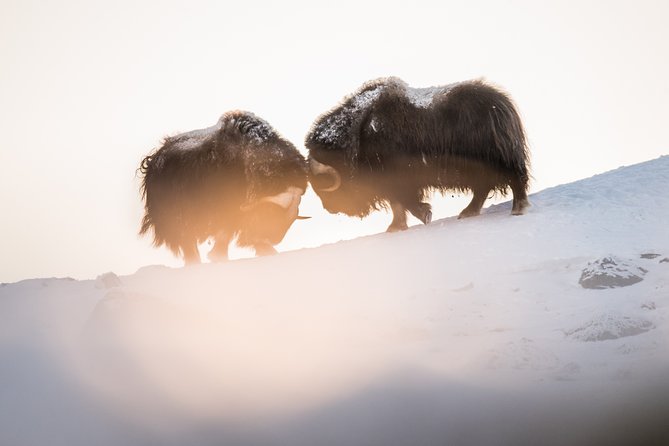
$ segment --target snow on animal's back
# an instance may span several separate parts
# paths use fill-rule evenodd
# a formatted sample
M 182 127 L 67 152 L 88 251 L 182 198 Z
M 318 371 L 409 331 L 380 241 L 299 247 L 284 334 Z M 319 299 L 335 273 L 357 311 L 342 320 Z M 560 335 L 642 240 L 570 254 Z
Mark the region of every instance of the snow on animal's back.
M 405 85 L 406 96 L 413 105 L 418 108 L 430 108 L 434 103 L 437 100 L 443 95 L 448 93 L 451 89 L 460 84 L 458 83 L 446 84 L 448 85 L 418 88 Z
M 409 87 L 407 89 L 407 96 L 413 105 L 420 108 L 427 108 L 431 106 L 433 102 L 435 96 L 442 94 L 446 90 L 442 87 L 413 88 Z
M 337 105 L 319 117 L 310 132 L 308 138 L 326 145 L 343 146 L 350 138 L 351 123 L 357 120 L 368 110 L 375 105 L 384 94 L 400 95 L 410 104 L 417 109 L 429 109 L 442 96 L 448 93 L 453 87 L 464 84 L 465 82 L 426 87 L 412 87 L 400 78 L 394 77 L 387 77 L 372 80 L 365 83 L 355 92 L 347 96 Z
M 378 98 L 387 86 L 379 80 L 371 82 L 368 82 L 356 92 L 351 95 L 346 97 L 341 103 L 319 117 L 307 138 L 329 146 L 343 146 L 348 139 L 351 123 L 364 113 L 369 107 L 373 105 Z

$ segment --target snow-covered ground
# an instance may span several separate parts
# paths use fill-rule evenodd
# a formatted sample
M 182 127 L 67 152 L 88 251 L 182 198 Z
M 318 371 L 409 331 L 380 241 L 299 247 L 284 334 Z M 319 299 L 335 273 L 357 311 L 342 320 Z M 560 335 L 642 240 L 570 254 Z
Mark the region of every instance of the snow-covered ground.
M 383 445 L 540 445 L 669 444 L 669 156 L 536 193 L 527 216 L 510 217 L 510 202 L 487 208 L 482 216 L 464 220 L 450 218 L 395 234 L 383 234 L 270 257 L 177 269 L 159 266 L 145 267 L 132 276 L 101 275 L 98 280 L 34 279 L 0 286 L 0 445 L 284 445 L 288 446 Z

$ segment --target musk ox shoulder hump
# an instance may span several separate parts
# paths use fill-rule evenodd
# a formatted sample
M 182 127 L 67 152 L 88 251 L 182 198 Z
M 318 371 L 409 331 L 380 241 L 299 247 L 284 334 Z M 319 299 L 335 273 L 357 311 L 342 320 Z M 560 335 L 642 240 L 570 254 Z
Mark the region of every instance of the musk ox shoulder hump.
M 165 138 L 162 145 L 164 147 L 171 147 L 177 150 L 188 150 L 199 149 L 208 144 L 214 142 L 220 129 L 220 124 L 215 125 L 207 128 L 195 130 L 171 136 Z
M 398 78 L 390 77 L 376 79 L 365 83 L 358 90 L 344 98 L 339 104 L 316 119 L 305 139 L 307 146 L 314 144 L 324 147 L 348 147 L 355 136 L 356 123 L 362 120 L 368 109 L 373 106 L 384 91 L 400 88 L 404 88 L 406 84 Z
M 225 136 L 240 138 L 252 143 L 263 144 L 267 142 L 278 138 L 278 135 L 269 123 L 261 118 L 250 112 L 236 110 L 223 114 L 219 120 L 217 125 Z
M 318 117 L 307 136 L 305 142 L 307 146 L 316 145 L 325 148 L 337 148 L 348 147 L 353 143 L 358 134 L 357 129 L 367 112 L 381 100 L 393 103 L 398 99 L 402 102 L 416 108 L 425 109 L 429 108 L 452 89 L 459 84 L 455 83 L 446 85 L 421 88 L 410 87 L 405 81 L 396 77 L 385 77 L 366 82 L 354 93 L 345 97 L 337 106 Z

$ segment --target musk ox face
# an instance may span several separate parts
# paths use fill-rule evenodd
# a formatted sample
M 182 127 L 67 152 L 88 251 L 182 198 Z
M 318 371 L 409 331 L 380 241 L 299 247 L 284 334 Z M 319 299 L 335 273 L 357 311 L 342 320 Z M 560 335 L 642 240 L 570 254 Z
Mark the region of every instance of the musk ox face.
M 527 191 L 529 176 L 529 154 L 522 124 L 514 105 L 506 94 L 480 80 L 427 88 L 412 88 L 398 78 L 384 78 L 366 83 L 356 92 L 344 98 L 340 104 L 317 118 L 305 140 L 309 155 L 309 178 L 325 209 L 333 213 L 341 212 L 353 216 L 364 216 L 374 210 L 388 206 L 393 210 L 393 221 L 388 230 L 406 229 L 406 213 L 409 212 L 425 223 L 429 223 L 432 215 L 430 205 L 424 201 L 431 190 L 443 192 L 450 190 L 473 193 L 472 203 L 460 213 L 460 218 L 478 215 L 490 191 L 505 195 L 510 188 L 514 196 L 512 215 L 521 215 L 528 206 Z
M 299 207 L 304 190 L 296 187 L 290 187 L 284 192 L 272 197 L 264 197 L 254 204 L 242 207 L 243 214 L 241 227 L 243 228 L 239 234 L 238 243 L 243 246 L 254 246 L 260 244 L 276 245 L 281 242 L 290 227 L 298 217 Z
M 215 126 L 167 138 L 161 147 L 142 161 L 142 193 L 145 204 L 145 212 L 140 233 L 154 232 L 154 246 L 166 245 L 175 255 L 183 256 L 187 263 L 200 262 L 197 244 L 213 237 L 216 241 L 209 258 L 225 261 L 229 242 L 237 236 L 239 245 L 253 247 L 259 255 L 274 252 L 273 246 L 281 241 L 298 215 L 298 208 L 307 183 L 306 161 L 293 145 L 278 135 L 268 123 L 249 112 L 235 111 L 224 114 Z
M 356 217 L 365 217 L 373 210 L 379 208 L 379 199 L 369 185 L 369 178 L 356 178 L 344 162 L 338 162 L 329 160 L 330 164 L 323 164 L 310 155 L 308 159 L 309 171 L 309 180 L 315 192 L 319 197 L 324 208 L 331 213 L 340 213 Z

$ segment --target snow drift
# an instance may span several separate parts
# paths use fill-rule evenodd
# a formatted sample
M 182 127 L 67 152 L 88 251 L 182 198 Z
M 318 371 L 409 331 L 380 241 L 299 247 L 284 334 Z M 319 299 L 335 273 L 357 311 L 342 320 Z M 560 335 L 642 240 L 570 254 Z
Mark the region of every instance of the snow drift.
M 533 194 L 527 216 L 509 217 L 510 203 L 492 206 L 479 217 L 465 220 L 450 218 L 399 233 L 379 235 L 270 257 L 177 269 L 149 266 L 130 276 L 101 275 L 97 280 L 36 279 L 0 286 L 0 444 L 63 445 L 174 444 L 277 445 L 612 444 L 667 444 L 669 440 L 669 229 L 669 157 L 665 157 Z M 578 282 L 586 274 L 594 275 L 604 259 L 615 259 L 639 277 L 635 282 L 589 289 Z

